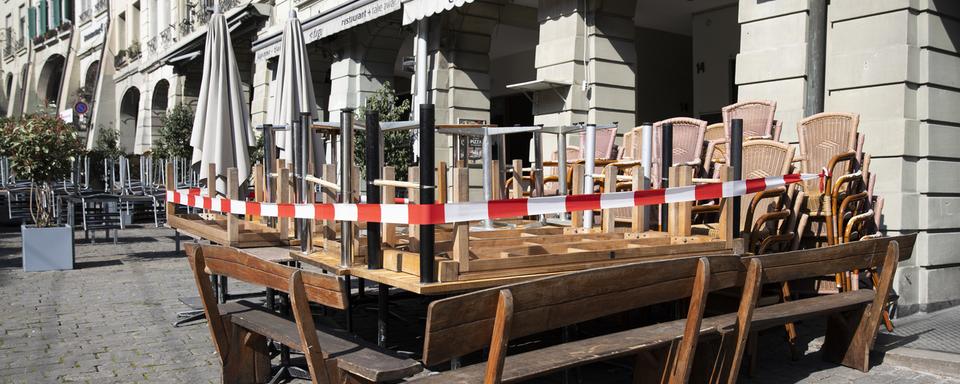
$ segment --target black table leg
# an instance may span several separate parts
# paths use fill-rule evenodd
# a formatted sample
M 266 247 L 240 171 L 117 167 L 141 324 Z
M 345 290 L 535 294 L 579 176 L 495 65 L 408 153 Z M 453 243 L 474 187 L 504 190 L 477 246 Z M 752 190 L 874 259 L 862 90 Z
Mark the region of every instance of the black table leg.
M 377 345 L 386 348 L 387 326 L 387 319 L 389 315 L 389 286 L 380 282 L 378 285 L 377 334 Z

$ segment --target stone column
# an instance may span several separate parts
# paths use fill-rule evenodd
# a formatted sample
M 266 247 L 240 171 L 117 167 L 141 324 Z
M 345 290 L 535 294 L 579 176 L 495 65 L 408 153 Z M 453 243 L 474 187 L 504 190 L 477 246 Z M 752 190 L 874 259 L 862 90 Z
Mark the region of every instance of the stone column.
M 602 123 L 618 122 L 622 133 L 635 126 L 636 68 L 635 28 L 632 20 L 635 10 L 635 1 L 619 1 L 589 2 L 590 8 L 586 10 L 579 7 L 582 2 L 575 0 L 541 1 L 538 10 L 540 33 L 536 56 L 537 80 L 573 83 L 568 87 L 560 87 L 553 90 L 537 91 L 535 101 L 535 123 L 549 125 L 565 125 L 579 122 Z
M 490 121 L 490 102 L 489 95 L 490 83 L 489 72 L 490 68 L 489 51 L 493 29 L 496 25 L 501 7 L 492 3 L 478 2 L 454 9 L 432 18 L 429 32 L 430 77 L 428 87 L 432 100 L 436 107 L 436 124 L 455 124 L 461 119 L 468 119 Z M 446 146 L 445 138 L 439 136 L 436 144 Z M 446 158 L 438 154 L 437 159 Z
M 883 224 L 888 234 L 920 232 L 912 258 L 901 263 L 897 275 L 901 307 L 899 313 L 903 315 L 918 311 L 931 311 L 960 302 L 960 253 L 960 182 L 960 118 L 960 75 L 960 49 L 955 42 L 960 38 L 960 3 L 945 1 L 920 1 L 899 0 L 866 2 L 855 0 L 833 0 L 830 5 L 827 56 L 826 111 L 855 111 L 861 115 L 860 132 L 866 135 L 865 149 L 873 158 L 870 170 L 877 174 L 876 194 L 884 197 Z
M 781 140 L 788 142 L 797 142 L 796 123 L 804 117 L 804 104 L 808 73 L 807 68 L 808 27 L 809 11 L 807 1 L 774 1 L 760 2 L 753 0 L 740 0 L 739 21 L 741 25 L 741 37 L 740 52 L 737 57 L 736 74 L 736 83 L 739 88 L 738 97 L 739 101 L 754 100 L 773 100 L 777 102 L 776 119 L 783 121 L 783 130 Z

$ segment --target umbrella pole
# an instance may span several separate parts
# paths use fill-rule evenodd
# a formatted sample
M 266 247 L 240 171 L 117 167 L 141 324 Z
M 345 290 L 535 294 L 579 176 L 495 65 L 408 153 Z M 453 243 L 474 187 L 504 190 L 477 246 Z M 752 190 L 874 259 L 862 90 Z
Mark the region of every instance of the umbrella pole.
M 300 175 L 299 190 L 300 203 L 308 203 L 308 193 L 312 193 L 312 191 L 308 191 L 309 187 L 307 180 L 309 173 L 307 167 L 311 153 L 309 144 L 310 124 L 310 113 L 301 113 L 298 133 L 300 137 L 299 143 L 299 155 L 300 163 L 297 169 Z M 301 251 L 305 254 L 311 253 L 312 243 L 312 232 L 309 219 L 304 219 L 298 220 Z

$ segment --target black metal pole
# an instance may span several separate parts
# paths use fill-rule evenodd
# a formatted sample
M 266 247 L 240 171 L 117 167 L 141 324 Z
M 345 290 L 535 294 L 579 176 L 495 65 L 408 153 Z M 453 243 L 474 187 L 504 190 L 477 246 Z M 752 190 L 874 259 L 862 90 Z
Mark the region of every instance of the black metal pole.
M 743 119 L 733 119 L 731 123 L 730 156 L 731 177 L 735 180 L 742 180 L 742 159 L 743 137 Z M 732 212 L 733 220 L 733 237 L 737 238 L 741 236 L 741 226 L 740 222 L 741 206 L 741 197 L 734 197 L 732 202 L 733 204 Z
M 383 283 L 378 283 L 378 291 L 377 312 L 378 316 L 377 321 L 377 345 L 380 347 L 386 348 L 387 322 L 387 318 L 389 315 L 388 309 L 389 291 L 389 286 Z
M 420 204 L 433 204 L 435 199 L 434 172 L 434 136 L 435 132 L 434 115 L 434 104 L 420 104 L 419 136 L 420 144 L 420 160 L 419 164 L 420 172 Z M 434 252 L 434 225 L 420 225 L 420 283 L 435 283 Z
M 380 131 L 379 120 L 379 116 L 377 112 L 368 112 L 366 115 L 366 138 L 365 142 L 366 150 L 365 156 L 366 172 L 366 195 L 368 204 L 379 204 L 381 201 L 381 192 L 379 186 L 374 185 L 374 181 L 380 177 L 380 172 L 381 166 L 379 156 Z M 367 243 L 368 249 L 367 260 L 369 269 L 381 269 L 383 265 L 381 247 L 381 226 L 379 222 L 367 222 Z
M 662 138 L 661 145 L 661 188 L 665 188 L 669 187 L 669 170 L 673 163 L 672 159 L 673 147 L 673 142 L 672 123 L 665 123 L 661 125 L 661 134 Z M 662 204 L 660 211 L 660 217 L 661 231 L 668 232 L 668 204 Z

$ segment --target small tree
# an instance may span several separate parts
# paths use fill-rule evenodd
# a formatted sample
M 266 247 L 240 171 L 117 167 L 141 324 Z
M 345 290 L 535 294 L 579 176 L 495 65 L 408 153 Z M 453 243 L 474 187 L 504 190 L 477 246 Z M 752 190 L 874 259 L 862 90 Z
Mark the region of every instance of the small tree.
M 194 117 L 194 112 L 184 104 L 179 103 L 161 119 L 162 125 L 160 132 L 160 137 L 154 152 L 158 157 L 169 159 L 189 158 L 192 154 L 192 149 L 190 142 Z
M 36 115 L 27 118 L 14 126 L 10 148 L 13 159 L 13 170 L 21 177 L 31 180 L 31 216 L 38 227 L 48 227 L 53 224 L 54 216 L 53 191 L 52 182 L 69 176 L 71 171 L 71 161 L 77 158 L 83 151 L 83 146 L 74 129 L 56 116 Z
M 10 156 L 10 148 L 12 144 L 13 130 L 17 120 L 5 117 L 0 117 L 0 157 L 5 157 Z
M 366 99 L 366 103 L 357 110 L 356 119 L 365 120 L 367 111 L 373 111 L 378 113 L 381 121 L 385 122 L 406 120 L 409 116 L 410 106 L 410 99 L 399 100 L 390 82 L 385 82 L 382 87 Z M 408 168 L 412 165 L 413 153 L 414 131 L 396 131 L 384 133 L 384 161 L 385 165 L 394 167 L 396 171 L 396 177 L 401 180 L 406 180 Z M 361 169 L 361 177 L 365 176 L 365 133 L 358 131 L 355 135 L 354 153 L 355 161 Z

